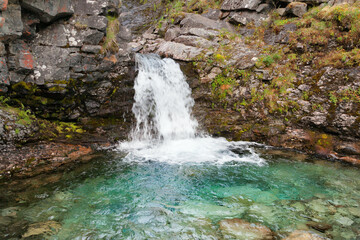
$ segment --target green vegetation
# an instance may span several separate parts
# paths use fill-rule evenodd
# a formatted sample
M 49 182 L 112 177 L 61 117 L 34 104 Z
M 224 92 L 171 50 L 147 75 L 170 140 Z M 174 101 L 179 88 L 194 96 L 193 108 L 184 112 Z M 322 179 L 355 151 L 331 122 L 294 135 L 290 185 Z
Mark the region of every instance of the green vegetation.
M 117 52 L 119 48 L 116 37 L 120 30 L 120 23 L 117 17 L 111 16 L 107 16 L 108 21 L 108 25 L 106 31 L 106 35 L 104 43 L 102 47 L 102 52 L 105 53 L 115 53 Z

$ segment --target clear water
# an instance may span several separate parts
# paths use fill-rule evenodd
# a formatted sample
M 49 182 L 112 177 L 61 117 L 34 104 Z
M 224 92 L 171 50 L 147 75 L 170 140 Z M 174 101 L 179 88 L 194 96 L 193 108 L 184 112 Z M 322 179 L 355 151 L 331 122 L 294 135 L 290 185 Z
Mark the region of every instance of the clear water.
M 308 229 L 307 224 L 311 221 L 331 225 L 324 235 L 336 239 L 360 239 L 360 173 L 359 169 L 309 158 L 300 154 L 272 151 L 258 144 L 243 142 L 229 142 L 221 138 L 212 138 L 196 132 L 197 122 L 191 116 L 191 109 L 194 103 L 191 97 L 191 92 L 178 65 L 172 59 L 161 59 L 155 55 L 137 55 L 139 74 L 135 82 L 135 102 L 133 111 L 137 121 L 131 136 L 133 141 L 119 143 L 113 152 L 102 153 L 97 159 L 74 170 L 0 185 L 0 239 L 202 239 L 232 239 L 236 238 L 219 227 L 219 221 L 230 218 L 240 218 L 252 223 L 259 223 L 271 229 L 278 240 L 298 229 Z
M 0 239 L 16 239 L 26 235 L 31 224 L 38 223 L 45 225 L 54 220 L 60 226 L 46 235 L 35 235 L 35 239 L 216 239 L 224 239 L 217 222 L 226 218 L 240 218 L 248 221 L 261 223 L 276 232 L 278 239 L 297 229 L 302 229 L 308 221 L 316 221 L 331 224 L 333 228 L 325 233 L 335 239 L 355 239 L 359 236 L 360 220 L 359 212 L 360 194 L 360 170 L 339 164 L 312 159 L 300 161 L 287 157 L 275 156 L 263 149 L 252 148 L 265 162 L 261 164 L 236 161 L 229 161 L 221 164 L 206 162 L 202 163 L 186 162 L 175 164 L 162 161 L 128 161 L 125 153 L 107 153 L 89 163 L 69 172 L 40 176 L 34 179 L 23 180 L 8 186 L 2 186 L 0 228 Z M 248 155 L 247 146 L 239 146 L 232 151 L 244 159 Z

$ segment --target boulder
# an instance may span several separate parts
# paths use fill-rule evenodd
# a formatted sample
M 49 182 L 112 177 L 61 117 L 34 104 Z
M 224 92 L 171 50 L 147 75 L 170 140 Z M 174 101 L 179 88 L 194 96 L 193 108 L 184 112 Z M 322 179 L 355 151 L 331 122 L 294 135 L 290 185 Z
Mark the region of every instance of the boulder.
M 254 11 L 243 11 L 241 12 L 234 12 L 229 15 L 229 21 L 230 23 L 238 25 L 238 24 L 242 25 L 246 25 L 248 23 L 253 22 L 256 26 L 260 26 L 261 23 L 269 17 L 265 14 L 258 13 Z
M 167 41 L 171 41 L 175 38 L 179 36 L 181 31 L 180 28 L 170 28 L 166 31 L 164 39 Z
M 47 23 L 51 22 L 55 20 L 63 17 L 67 17 L 71 16 L 74 12 L 71 2 L 73 1 L 69 0 L 58 0 L 56 1 L 52 0 L 48 1 L 40 0 L 22 0 L 21 2 L 21 6 L 38 15 L 41 21 Z
M 184 28 L 195 28 L 214 29 L 219 29 L 217 30 L 223 29 L 227 29 L 231 31 L 232 31 L 232 27 L 224 21 L 219 21 L 221 20 L 216 21 L 197 14 L 186 14 L 186 17 L 180 22 L 180 26 Z
M 188 61 L 190 61 L 200 54 L 202 51 L 202 49 L 196 47 L 188 46 L 185 45 L 180 43 L 170 42 L 165 41 L 161 43 L 160 43 L 158 48 L 156 52 L 158 54 L 165 57 L 170 57 L 177 60 Z
M 104 37 L 104 33 L 97 30 L 91 29 L 84 30 L 78 29 L 74 26 L 70 25 L 68 27 L 67 25 L 65 31 L 68 38 L 69 44 L 69 46 L 74 47 L 80 47 L 85 43 L 92 45 L 98 45 L 103 38 Z
M 11 40 L 17 38 L 22 35 L 23 27 L 23 25 L 21 17 L 21 8 L 17 1 L 13 1 L 12 3 L 7 5 L 7 10 L 0 13 L 1 22 L 2 26 L 0 29 L 0 40 Z
M 217 9 L 208 9 L 206 13 L 202 14 L 202 16 L 206 17 L 213 20 L 217 20 L 220 19 L 221 13 L 222 15 L 221 10 Z
M 221 10 L 227 11 L 242 10 L 246 9 L 249 10 L 256 10 L 262 1 L 263 0 L 225 0 L 221 6 Z
M 250 223 L 245 221 L 245 220 L 235 218 L 233 219 L 225 219 L 220 221 L 219 223 L 221 232 L 225 235 L 229 235 L 234 236 L 238 239 L 245 240 L 269 240 L 274 239 L 274 236 L 272 231 L 268 228 L 258 223 Z
M 97 45 L 84 45 L 81 49 L 82 52 L 90 53 L 95 54 L 101 53 L 100 52 L 102 48 L 101 46 Z
M 219 35 L 219 31 L 215 30 L 212 30 L 200 28 L 190 28 L 188 29 L 181 29 L 181 35 L 192 35 L 200 37 L 207 39 L 213 39 L 217 36 Z
M 285 15 L 293 15 L 298 17 L 302 17 L 307 11 L 307 4 L 303 2 L 292 2 L 288 4 L 285 10 Z
M 75 0 L 77 1 L 72 1 L 74 12 L 79 15 L 98 15 L 104 13 L 105 9 L 112 6 L 117 7 L 121 6 L 120 5 L 120 1 L 118 0 L 103 0 L 99 1 L 91 0 L 93 1 L 87 0 Z
M 40 238 L 44 237 L 44 235 L 50 235 L 54 234 L 59 231 L 60 228 L 61 230 L 61 224 L 55 221 L 48 221 L 46 222 L 42 222 L 31 224 L 27 230 L 23 235 L 22 237 L 25 238 L 34 237 L 36 236 Z

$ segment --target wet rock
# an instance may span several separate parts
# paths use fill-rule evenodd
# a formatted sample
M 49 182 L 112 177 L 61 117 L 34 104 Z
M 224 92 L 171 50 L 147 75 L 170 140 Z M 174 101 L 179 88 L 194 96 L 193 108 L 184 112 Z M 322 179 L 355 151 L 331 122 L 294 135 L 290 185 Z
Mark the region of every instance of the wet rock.
M 288 4 L 285 10 L 285 15 L 293 15 L 298 17 L 302 17 L 307 11 L 307 4 L 303 2 L 290 2 L 292 3 Z
M 43 222 L 31 224 L 28 229 L 23 235 L 22 237 L 25 238 L 37 236 L 39 237 L 42 235 L 52 235 L 58 232 L 61 228 L 61 224 L 55 221 L 46 221 L 48 222 Z
M 360 148 L 359 144 L 353 143 L 343 143 L 335 146 L 335 151 L 341 153 L 351 155 L 360 155 Z
M 42 22 L 48 23 L 60 18 L 67 17 L 71 16 L 74 12 L 74 10 L 71 3 L 73 1 L 69 0 L 45 1 L 41 0 L 22 0 L 21 2 L 21 6 L 37 14 Z
M 329 211 L 329 210 L 325 204 L 325 202 L 323 200 L 319 199 L 315 200 L 312 200 L 312 201 L 308 203 L 308 207 L 314 211 L 322 213 L 325 213 Z
M 245 9 L 250 10 L 256 10 L 259 5 L 262 1 L 260 0 L 226 0 L 222 3 L 221 8 L 221 10 L 228 11 L 241 10 Z
M 216 21 L 197 14 L 186 14 L 186 16 L 180 23 L 181 27 L 186 28 L 195 28 L 214 29 L 221 29 L 226 28 L 224 29 L 232 30 L 232 28 L 230 25 L 223 21 Z
M 352 225 L 354 222 L 354 221 L 347 217 L 341 216 L 341 215 L 337 213 L 337 214 L 334 215 L 334 218 L 336 222 L 342 225 L 347 227 Z
M 221 232 L 225 235 L 229 235 L 234 236 L 238 239 L 249 240 L 257 240 L 274 239 L 274 237 L 272 231 L 268 228 L 258 223 L 250 223 L 245 221 L 245 220 L 235 218 L 233 219 L 229 219 L 221 220 L 219 223 Z
M 185 45 L 180 43 L 168 42 L 165 41 L 161 43 L 160 42 L 158 50 L 155 52 L 162 56 L 169 57 L 176 59 L 176 60 L 189 61 L 193 59 L 197 56 L 202 52 L 202 49 Z
M 353 216 L 358 217 L 360 218 L 360 208 L 358 208 L 350 207 L 352 208 L 348 208 L 348 212 L 353 215 Z
M 15 0 L 8 4 L 6 11 L 1 12 L 0 14 L 0 18 L 4 19 L 3 20 L 2 23 L 3 23 L 1 28 L 0 29 L 0 40 L 11 40 L 16 38 L 22 35 L 23 29 L 23 25 L 21 17 L 21 8 L 18 1 L 16 0 Z
M 323 232 L 328 231 L 326 230 L 331 230 L 332 228 L 332 226 L 331 225 L 326 223 L 318 222 L 310 221 L 312 222 L 307 222 L 306 225 L 318 231 Z
M 329 240 L 328 238 L 321 236 L 320 235 L 310 231 L 301 230 L 297 230 L 293 232 L 290 235 L 285 238 L 282 239 L 284 240 Z

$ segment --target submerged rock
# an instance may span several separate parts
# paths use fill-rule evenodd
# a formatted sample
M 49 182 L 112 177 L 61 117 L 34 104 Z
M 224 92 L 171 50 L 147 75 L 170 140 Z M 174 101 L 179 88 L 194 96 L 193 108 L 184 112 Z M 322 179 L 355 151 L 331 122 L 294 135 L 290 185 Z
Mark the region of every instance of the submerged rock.
M 258 223 L 251 223 L 247 222 L 244 220 L 236 218 L 232 219 L 228 219 L 222 220 L 219 223 L 221 232 L 225 235 L 232 235 L 236 237 L 236 239 L 251 240 L 267 240 L 274 239 L 273 232 L 268 228 Z
M 22 237 L 25 238 L 41 235 L 52 235 L 59 231 L 59 230 L 61 227 L 60 223 L 59 223 L 55 221 L 46 221 L 48 222 L 43 222 L 31 224 L 28 229 L 23 235 Z
M 297 230 L 293 232 L 287 237 L 282 239 L 285 240 L 328 240 L 328 238 L 321 236 L 315 233 L 310 231 L 301 230 Z

